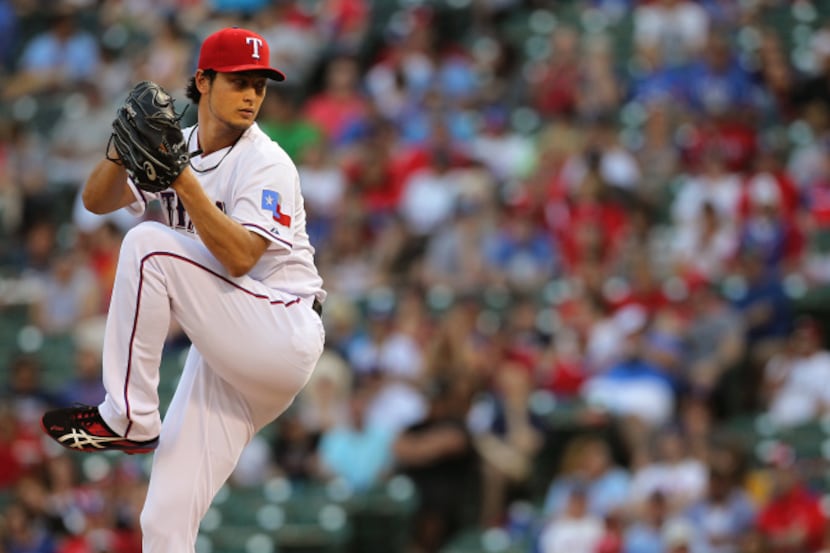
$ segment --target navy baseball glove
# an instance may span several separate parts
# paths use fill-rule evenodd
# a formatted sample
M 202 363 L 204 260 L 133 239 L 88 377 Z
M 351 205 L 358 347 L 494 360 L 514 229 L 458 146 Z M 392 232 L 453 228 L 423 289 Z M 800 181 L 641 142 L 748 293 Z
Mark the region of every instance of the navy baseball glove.
M 113 122 L 113 131 L 110 140 L 120 158 L 108 158 L 123 165 L 136 186 L 148 192 L 157 192 L 169 188 L 189 163 L 190 155 L 179 124 L 181 117 L 176 115 L 173 105 L 174 100 L 163 88 L 151 81 L 142 81 L 131 90 Z

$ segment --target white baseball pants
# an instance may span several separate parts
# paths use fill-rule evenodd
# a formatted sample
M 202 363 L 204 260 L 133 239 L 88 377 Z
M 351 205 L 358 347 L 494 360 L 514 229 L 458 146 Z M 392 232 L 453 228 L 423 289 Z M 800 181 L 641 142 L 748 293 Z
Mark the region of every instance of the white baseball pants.
M 258 430 L 281 414 L 305 385 L 323 349 L 324 331 L 320 318 L 312 309 L 313 298 L 300 298 L 270 289 L 249 277 L 231 278 L 203 244 L 156 222 L 144 222 L 130 230 L 123 240 L 105 334 L 103 369 L 107 397 L 100 406 L 101 415 L 114 431 L 134 440 L 148 440 L 160 435 L 160 444 L 154 455 L 147 498 L 141 516 L 144 553 L 194 552 L 199 524 L 215 495 L 229 477 L 244 447 Z M 161 356 L 171 317 L 178 321 L 192 343 L 179 384 L 162 423 L 159 412 L 158 383 Z

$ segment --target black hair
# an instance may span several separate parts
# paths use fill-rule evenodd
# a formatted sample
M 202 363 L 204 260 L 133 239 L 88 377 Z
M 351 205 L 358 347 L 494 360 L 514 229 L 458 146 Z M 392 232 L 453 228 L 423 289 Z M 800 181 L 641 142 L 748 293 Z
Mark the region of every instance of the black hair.
M 185 93 L 186 97 L 194 104 L 198 105 L 201 97 L 201 93 L 196 86 L 195 76 L 192 76 L 187 85 Z M 210 69 L 206 69 L 202 72 L 208 79 L 212 83 L 217 75 L 217 71 Z

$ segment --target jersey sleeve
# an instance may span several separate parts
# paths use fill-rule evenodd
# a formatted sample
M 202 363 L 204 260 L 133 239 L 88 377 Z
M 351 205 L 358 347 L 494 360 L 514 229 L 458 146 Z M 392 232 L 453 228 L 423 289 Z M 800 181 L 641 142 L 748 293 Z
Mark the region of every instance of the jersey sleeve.
M 145 213 L 148 203 L 157 197 L 155 194 L 141 190 L 134 183 L 131 178 L 127 177 L 127 184 L 135 198 L 134 202 L 126 206 L 127 211 L 134 216 L 140 216 Z
M 251 174 L 244 176 L 245 182 L 239 187 L 228 212 L 231 217 L 249 230 L 262 236 L 278 247 L 290 250 L 293 246 L 297 204 L 299 200 L 299 178 L 295 167 L 288 164 L 279 163 L 265 166 L 256 170 Z

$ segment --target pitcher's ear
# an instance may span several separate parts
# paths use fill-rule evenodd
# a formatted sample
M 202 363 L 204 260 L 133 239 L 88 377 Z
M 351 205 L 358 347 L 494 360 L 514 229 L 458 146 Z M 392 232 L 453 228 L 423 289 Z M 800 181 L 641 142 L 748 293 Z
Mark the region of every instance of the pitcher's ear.
M 212 80 L 208 76 L 203 69 L 197 69 L 194 78 L 196 86 L 200 93 L 204 94 L 209 90 L 210 84 Z

